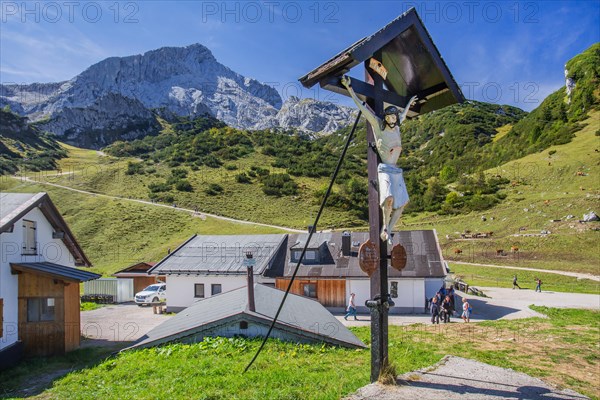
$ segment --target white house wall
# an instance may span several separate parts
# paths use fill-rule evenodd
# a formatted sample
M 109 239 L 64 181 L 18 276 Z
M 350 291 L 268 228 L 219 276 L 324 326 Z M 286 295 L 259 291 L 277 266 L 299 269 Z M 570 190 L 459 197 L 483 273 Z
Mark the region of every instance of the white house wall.
M 21 262 L 49 262 L 66 266 L 74 267 L 74 259 L 62 240 L 52 238 L 53 228 L 39 209 L 36 207 L 31 210 L 21 219 L 14 224 L 14 230 L 10 233 L 6 232 L 0 234 L 0 298 L 4 298 L 4 335 L 0 340 L 0 350 L 16 342 L 18 338 L 18 275 L 11 274 L 10 263 Z M 23 219 L 36 222 L 36 236 L 38 255 L 22 255 L 23 237 Z
M 167 279 L 167 308 L 169 312 L 177 312 L 192 305 L 196 301 L 201 299 L 194 297 L 194 288 L 195 284 L 204 284 L 204 292 L 205 298 L 211 297 L 211 284 L 221 284 L 222 293 L 247 286 L 247 279 L 245 275 L 169 275 Z M 255 275 L 254 279 L 256 283 L 274 283 L 274 279 L 265 278 Z
M 398 282 L 398 297 L 392 299 L 396 305 L 390 309 L 390 313 L 396 314 L 403 313 L 423 313 L 425 308 L 425 283 L 423 278 L 418 278 L 412 279 L 408 278 L 396 279 L 390 278 L 389 283 L 388 292 L 391 288 L 391 282 Z M 350 293 L 355 293 L 355 303 L 359 313 L 365 313 L 370 311 L 365 305 L 365 301 L 370 299 L 370 281 L 367 279 L 348 279 L 346 285 L 346 291 L 349 297 Z
M 444 278 L 426 278 L 425 281 L 425 295 L 430 299 L 435 296 L 435 295 L 440 289 L 444 283 Z

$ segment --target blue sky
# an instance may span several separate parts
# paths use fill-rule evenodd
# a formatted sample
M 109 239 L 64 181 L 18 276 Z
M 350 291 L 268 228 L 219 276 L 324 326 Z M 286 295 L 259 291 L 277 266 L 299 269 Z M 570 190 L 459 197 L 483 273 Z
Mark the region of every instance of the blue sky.
M 414 5 L 467 98 L 514 105 L 527 110 L 535 108 L 545 96 L 564 85 L 563 67 L 566 61 L 600 40 L 600 1 L 449 1 L 439 2 L 409 1 L 247 1 L 243 2 L 195 1 L 60 1 L 26 2 L 1 0 L 0 19 L 0 80 L 4 83 L 52 82 L 70 79 L 92 64 L 107 57 L 137 54 L 164 46 L 181 46 L 200 43 L 210 48 L 218 60 L 238 73 L 269 83 L 277 88 L 284 98 L 294 95 L 348 104 L 347 100 L 338 95 L 304 89 L 296 82 L 298 78 L 352 43 L 376 31 Z M 353 73 L 359 78 L 363 73 L 358 66 Z

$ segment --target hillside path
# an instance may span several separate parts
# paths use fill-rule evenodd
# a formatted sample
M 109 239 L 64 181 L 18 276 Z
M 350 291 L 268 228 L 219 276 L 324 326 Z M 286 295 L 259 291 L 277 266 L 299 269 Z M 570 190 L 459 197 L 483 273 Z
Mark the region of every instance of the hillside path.
M 117 200 L 121 200 L 139 203 L 152 206 L 161 207 L 177 211 L 190 213 L 191 214 L 199 214 L 202 216 L 206 216 L 221 220 L 248 225 L 260 226 L 284 230 L 289 232 L 304 233 L 304 230 L 299 230 L 287 227 L 280 226 L 241 220 L 203 212 L 197 212 L 193 210 L 179 207 L 175 207 L 163 204 L 143 200 L 117 196 L 114 196 L 77 189 L 70 187 L 53 183 L 35 180 L 28 177 L 18 176 L 11 176 L 12 178 L 32 183 L 51 186 L 83 194 L 102 197 Z
M 567 276 L 575 277 L 579 279 L 587 279 L 595 281 L 600 281 L 600 276 L 590 274 L 567 271 L 553 270 L 522 267 L 487 264 L 465 262 L 459 261 L 447 261 L 450 263 L 460 264 L 465 265 L 480 266 L 497 268 L 510 269 L 532 271 L 540 272 L 557 274 Z

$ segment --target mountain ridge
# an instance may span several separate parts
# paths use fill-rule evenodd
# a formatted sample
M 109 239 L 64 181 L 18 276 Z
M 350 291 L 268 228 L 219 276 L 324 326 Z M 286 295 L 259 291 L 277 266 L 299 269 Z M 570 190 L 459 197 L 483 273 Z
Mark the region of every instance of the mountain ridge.
M 97 101 L 109 95 L 135 100 L 130 104 L 141 105 L 149 111 L 162 108 L 178 116 L 194 117 L 207 116 L 214 117 L 237 129 L 297 128 L 312 133 L 329 133 L 349 124 L 355 111 L 351 108 L 314 100 L 302 103 L 291 97 L 284 102 L 276 89 L 252 78 L 246 77 L 219 63 L 208 48 L 198 43 L 184 47 L 163 47 L 140 54 L 123 57 L 110 57 L 92 65 L 70 80 L 56 83 L 23 85 L 0 85 L 0 106 L 9 106 L 14 111 L 38 123 L 39 127 L 57 135 L 70 144 L 98 147 L 108 144 L 105 140 L 94 141 L 92 136 L 100 129 L 119 125 L 119 129 L 108 132 L 105 136 L 117 140 L 128 136 L 119 136 L 123 126 L 120 119 L 99 126 L 94 115 L 103 104 L 107 106 L 100 110 L 107 116 L 120 113 L 121 109 L 108 107 L 114 103 Z M 134 119 L 147 118 L 147 112 L 135 107 L 127 114 Z M 156 134 L 154 129 L 129 135 L 134 138 L 146 134 Z M 66 117 L 75 113 L 77 118 L 72 120 Z M 146 121 L 146 125 L 155 126 L 151 121 Z M 124 98 L 119 104 L 127 104 Z M 64 110 L 78 110 L 73 113 Z

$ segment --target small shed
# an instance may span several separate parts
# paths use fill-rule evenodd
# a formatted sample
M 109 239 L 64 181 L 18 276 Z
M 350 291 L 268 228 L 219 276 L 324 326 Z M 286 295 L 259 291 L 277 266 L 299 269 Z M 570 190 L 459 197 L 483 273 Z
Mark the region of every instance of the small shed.
M 260 284 L 252 284 L 253 290 L 249 292 L 246 286 L 199 301 L 149 332 L 130 348 L 139 348 L 155 346 L 171 342 L 193 343 L 202 341 L 206 337 L 228 337 L 239 336 L 251 338 L 265 336 L 270 326 L 285 292 Z M 289 294 L 270 337 L 282 340 L 303 343 L 322 343 L 351 348 L 366 348 L 365 344 L 351 332 L 326 309 L 316 301 L 300 296 Z M 254 299 L 254 310 L 249 299 L 252 295 Z
M 119 279 L 133 279 L 133 294 L 138 293 L 148 286 L 158 282 L 166 282 L 166 275 L 149 275 L 148 271 L 157 264 L 153 262 L 138 262 L 111 275 Z
M 64 353 L 78 348 L 80 344 L 80 320 L 79 283 L 96 279 L 101 275 L 48 262 L 23 262 L 10 264 L 12 273 L 18 276 L 18 307 L 19 337 L 24 345 L 24 354 L 31 356 L 45 356 Z

